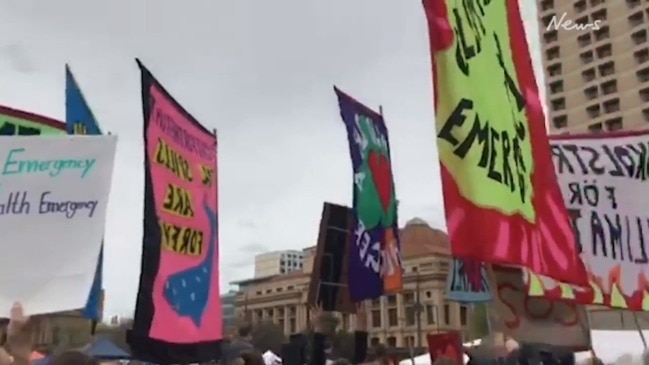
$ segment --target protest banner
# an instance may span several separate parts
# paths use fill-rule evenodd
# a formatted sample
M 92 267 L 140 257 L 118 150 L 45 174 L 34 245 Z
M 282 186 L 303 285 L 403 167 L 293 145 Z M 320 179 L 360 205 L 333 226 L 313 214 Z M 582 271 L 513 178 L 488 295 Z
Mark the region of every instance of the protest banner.
M 585 287 L 572 286 L 552 279 L 531 270 L 526 272 L 526 282 L 529 296 L 542 296 L 553 299 L 573 300 L 581 304 L 598 305 L 635 311 L 649 311 L 649 259 L 647 247 L 649 243 L 649 198 L 647 181 L 649 177 L 649 131 L 634 131 L 601 135 L 570 135 L 553 137 L 551 143 L 552 155 L 566 206 L 570 213 L 578 250 L 587 270 L 590 285 Z
M 19 300 L 29 315 L 60 312 L 80 309 L 86 305 L 90 288 L 94 277 L 97 259 L 104 230 L 106 209 L 112 176 L 116 142 L 117 138 L 113 136 L 82 137 L 62 136 L 0 137 L 0 160 L 2 164 L 0 179 L 0 230 L 3 234 L 0 263 L 0 315 L 8 314 L 14 302 Z
M 490 315 L 493 331 L 505 333 L 516 339 L 519 343 L 535 343 L 560 346 L 578 351 L 590 350 L 590 331 L 588 324 L 587 315 L 584 308 L 572 302 L 558 301 L 552 301 L 542 297 L 536 298 L 527 296 L 521 270 L 519 269 L 493 266 L 491 284 L 495 289 L 495 297 L 492 305 L 494 310 L 490 310 Z M 558 332 L 562 336 L 557 336 Z
M 64 135 L 66 127 L 64 123 L 50 118 L 19 110 L 3 106 L 0 106 L 0 136 L 22 136 L 45 135 Z
M 446 290 L 446 298 L 453 301 L 465 303 L 487 302 L 492 300 L 492 296 L 486 269 L 485 264 L 469 259 L 454 258 L 451 263 L 451 269 L 447 275 Z
M 450 360 L 449 363 L 453 363 L 457 365 L 464 365 L 463 356 L 462 341 L 461 334 L 455 330 L 451 332 L 432 334 L 427 334 L 427 343 L 431 362 L 431 364 L 435 364 L 438 359 L 443 358 Z
M 143 255 L 140 282 L 133 328 L 126 336 L 134 357 L 144 361 L 162 364 L 207 362 L 219 358 L 222 322 L 219 282 L 217 168 L 217 139 L 179 104 L 138 60 L 142 76 L 142 99 L 144 116 L 145 178 Z
M 386 293 L 395 293 L 402 289 L 402 270 L 397 213 L 397 203 L 392 172 L 388 132 L 382 115 L 373 111 L 341 91 L 334 87 L 338 100 L 341 117 L 346 127 L 353 170 L 353 201 L 354 221 L 352 225 L 353 241 L 349 246 L 350 251 L 349 264 L 349 283 L 350 296 L 354 302 L 376 298 Z
M 530 268 L 536 272 L 576 285 L 587 285 L 585 270 L 578 257 L 567 211 L 563 203 L 552 164 L 544 117 L 517 0 L 486 3 L 468 7 L 451 0 L 424 0 L 424 8 L 428 19 L 436 115 L 436 130 L 448 230 L 453 256 L 481 261 Z
M 66 130 L 68 134 L 89 135 L 102 135 L 101 131 L 69 67 L 66 64 L 66 86 L 65 91 L 66 103 Z M 103 241 L 99 252 L 94 280 L 90 289 L 86 306 L 82 309 L 82 315 L 94 321 L 92 331 L 94 332 L 97 322 L 101 320 L 103 312 L 102 307 L 103 294 L 102 289 L 103 278 L 102 274 L 103 266 Z

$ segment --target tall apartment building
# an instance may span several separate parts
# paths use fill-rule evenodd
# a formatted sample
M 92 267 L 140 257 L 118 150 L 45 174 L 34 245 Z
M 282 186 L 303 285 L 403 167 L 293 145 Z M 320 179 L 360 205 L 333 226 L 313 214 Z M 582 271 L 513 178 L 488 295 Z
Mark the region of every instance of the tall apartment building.
M 283 250 L 263 253 L 255 256 L 255 270 L 254 277 L 259 278 L 282 274 L 286 274 L 298 270 L 303 270 L 304 252 L 300 250 Z
M 649 129 L 649 0 L 537 0 L 548 108 L 548 119 L 551 133 L 570 133 L 612 131 L 623 129 Z

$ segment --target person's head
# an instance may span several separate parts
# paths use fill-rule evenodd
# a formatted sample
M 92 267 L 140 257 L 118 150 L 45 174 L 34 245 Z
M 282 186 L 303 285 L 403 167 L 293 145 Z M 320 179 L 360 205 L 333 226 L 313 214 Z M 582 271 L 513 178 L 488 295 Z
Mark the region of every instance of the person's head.
M 265 365 L 265 362 L 262 355 L 259 351 L 253 350 L 247 350 L 243 352 L 242 352 L 240 356 L 241 362 L 244 365 Z
M 376 358 L 376 362 L 380 365 L 386 365 L 390 364 L 390 360 L 388 354 L 388 348 L 383 344 L 377 344 L 374 349 L 374 353 Z
M 66 351 L 53 357 L 49 364 L 50 365 L 99 365 L 99 361 L 96 359 L 88 355 L 78 351 Z
M 239 338 L 240 338 L 247 341 L 251 341 L 252 339 L 252 326 L 249 324 L 244 324 L 239 327 L 237 333 Z
M 341 358 L 334 361 L 333 361 L 331 365 L 352 365 L 350 361 L 346 359 L 342 358 Z

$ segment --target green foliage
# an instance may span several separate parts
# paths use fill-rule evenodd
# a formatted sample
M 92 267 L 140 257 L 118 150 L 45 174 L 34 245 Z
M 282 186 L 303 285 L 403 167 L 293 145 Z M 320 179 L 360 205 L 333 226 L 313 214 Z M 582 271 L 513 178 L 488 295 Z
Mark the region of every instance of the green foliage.
M 355 349 L 354 338 L 354 334 L 345 330 L 339 330 L 334 334 L 332 341 L 332 350 L 334 357 L 339 358 L 344 358 L 349 360 L 353 360 Z
M 262 353 L 268 350 L 272 351 L 277 354 L 280 353 L 282 344 L 286 342 L 286 337 L 281 327 L 271 321 L 264 321 L 254 326 L 252 333 L 252 343 L 256 349 L 260 350 Z
M 473 338 L 481 338 L 489 334 L 488 311 L 488 305 L 485 303 L 476 303 L 473 308 L 471 316 L 470 321 L 471 334 Z

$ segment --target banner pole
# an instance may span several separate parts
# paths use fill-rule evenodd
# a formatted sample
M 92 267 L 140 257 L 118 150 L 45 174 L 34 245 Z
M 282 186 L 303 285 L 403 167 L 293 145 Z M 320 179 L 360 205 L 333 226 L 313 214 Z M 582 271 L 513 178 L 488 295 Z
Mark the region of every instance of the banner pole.
M 633 312 L 633 316 L 636 327 L 641 339 L 645 350 L 647 350 L 647 342 L 641 327 L 636 312 Z
M 591 335 L 590 337 L 591 317 L 590 312 L 587 307 L 583 309 L 586 314 L 586 320 L 584 324 L 582 326 L 582 330 L 583 328 L 584 332 L 590 340 L 590 351 L 592 359 L 591 364 L 595 365 L 598 358 L 594 348 L 593 345 Z

